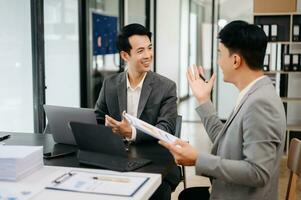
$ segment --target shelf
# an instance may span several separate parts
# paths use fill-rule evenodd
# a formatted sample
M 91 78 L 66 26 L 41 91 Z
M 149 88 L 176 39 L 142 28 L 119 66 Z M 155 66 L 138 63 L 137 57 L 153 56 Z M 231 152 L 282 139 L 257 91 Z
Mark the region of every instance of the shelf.
M 300 45 L 301 43 L 300 41 L 296 42 L 292 41 L 293 42 L 289 42 L 288 44 L 293 45 Z
M 276 73 L 285 74 L 301 74 L 301 71 L 264 71 L 264 74 L 278 74 Z
M 287 130 L 290 131 L 301 131 L 301 124 L 299 125 L 287 125 Z
M 301 102 L 301 98 L 299 97 L 281 97 L 281 100 L 286 103 L 291 102 Z
M 277 13 L 253 13 L 254 16 L 276 16 L 291 15 L 301 15 L 301 13 L 299 12 L 281 12 Z

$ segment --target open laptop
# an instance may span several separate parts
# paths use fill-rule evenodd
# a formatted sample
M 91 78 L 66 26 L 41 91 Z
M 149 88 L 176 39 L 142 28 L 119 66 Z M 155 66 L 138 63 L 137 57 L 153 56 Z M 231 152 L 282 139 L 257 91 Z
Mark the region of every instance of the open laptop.
M 67 144 L 76 145 L 75 139 L 69 126 L 69 122 L 74 121 L 78 122 L 82 122 L 94 124 L 97 124 L 97 122 L 95 114 L 93 109 L 81 108 L 66 107 L 49 105 L 44 105 L 44 109 L 47 117 L 49 126 L 50 126 L 50 130 L 53 136 L 53 138 L 56 143 Z
M 97 125 L 75 122 L 70 122 L 70 126 L 74 135 L 76 142 L 78 146 L 78 160 L 80 163 L 97 166 L 99 167 L 117 171 L 131 171 L 141 167 L 150 163 L 151 160 L 136 158 L 129 158 L 126 151 L 125 145 L 121 136 L 113 133 L 111 129 L 102 125 Z

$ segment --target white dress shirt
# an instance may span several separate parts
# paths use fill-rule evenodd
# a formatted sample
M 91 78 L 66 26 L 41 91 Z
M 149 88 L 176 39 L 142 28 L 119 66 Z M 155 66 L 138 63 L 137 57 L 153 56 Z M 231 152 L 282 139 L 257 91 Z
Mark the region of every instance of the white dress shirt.
M 260 77 L 254 80 L 250 83 L 242 90 L 240 92 L 238 96 L 234 110 L 234 112 L 235 112 L 239 105 L 241 101 L 245 95 L 251 88 L 254 84 L 266 76 L 260 76 Z
M 147 73 L 146 73 L 138 85 L 134 88 L 132 88 L 128 77 L 128 72 L 127 75 L 127 113 L 135 117 L 137 117 L 138 108 L 141 92 L 143 84 L 145 78 Z M 136 139 L 136 135 L 137 133 L 136 128 L 132 126 L 132 137 L 127 139 L 133 141 Z

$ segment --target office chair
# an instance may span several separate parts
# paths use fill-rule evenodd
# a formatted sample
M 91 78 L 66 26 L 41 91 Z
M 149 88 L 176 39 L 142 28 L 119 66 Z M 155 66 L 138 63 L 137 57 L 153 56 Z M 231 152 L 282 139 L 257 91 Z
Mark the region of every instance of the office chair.
M 43 134 L 50 134 L 51 133 L 50 126 L 48 123 L 47 124 L 43 132 Z
M 294 138 L 291 140 L 288 157 L 287 166 L 290 171 L 290 175 L 288 184 L 286 196 L 286 200 L 296 200 L 296 193 L 297 181 L 299 177 L 301 174 L 301 140 Z
M 181 134 L 182 120 L 182 116 L 180 115 L 178 115 L 176 119 L 176 123 L 175 136 L 179 138 L 181 138 Z M 181 165 L 180 167 L 179 165 L 179 169 L 181 174 L 181 181 L 183 181 L 184 189 L 186 189 L 186 181 L 185 170 L 185 166 Z

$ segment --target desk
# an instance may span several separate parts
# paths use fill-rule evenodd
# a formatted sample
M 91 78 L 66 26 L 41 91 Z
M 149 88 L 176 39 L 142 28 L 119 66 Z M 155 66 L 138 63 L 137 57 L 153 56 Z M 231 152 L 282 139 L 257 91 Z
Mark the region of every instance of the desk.
M 69 199 L 76 200 L 124 200 L 136 200 L 147 199 L 153 194 L 156 189 L 161 183 L 161 178 L 159 174 L 153 174 L 141 173 L 129 172 L 126 174 L 133 175 L 144 176 L 150 178 L 137 192 L 133 197 L 109 196 L 110 195 L 93 194 L 83 193 L 64 191 L 45 189 L 44 190 L 45 186 L 58 177 L 63 174 L 70 171 L 75 168 L 58 167 L 50 166 L 45 166 L 41 169 L 32 174 L 17 182 L 5 181 L 0 181 L 0 185 L 4 188 L 15 189 L 19 189 L 28 188 L 39 191 L 33 198 L 33 200 L 69 200 Z M 100 173 L 114 173 L 118 174 L 120 172 L 114 172 L 107 170 L 85 169 L 81 169 L 81 171 L 86 171 Z
M 173 158 L 169 151 L 155 142 L 145 143 L 130 146 L 129 157 L 138 157 L 152 160 L 152 163 L 134 171 L 136 172 L 157 173 L 162 175 L 162 178 L 164 178 L 170 170 L 176 166 Z M 10 133 L 11 137 L 7 140 L 5 140 L 5 144 L 10 145 L 19 145 L 40 146 L 44 146 L 44 152 L 52 152 L 54 148 L 63 150 L 66 149 L 77 149 L 76 146 L 57 144 L 54 142 L 51 134 L 43 134 L 21 133 Z M 44 159 L 44 165 L 57 166 L 73 167 L 88 168 L 98 168 L 96 167 L 80 164 L 77 160 L 75 153 L 74 155 L 71 155 L 53 159 L 47 160 Z

